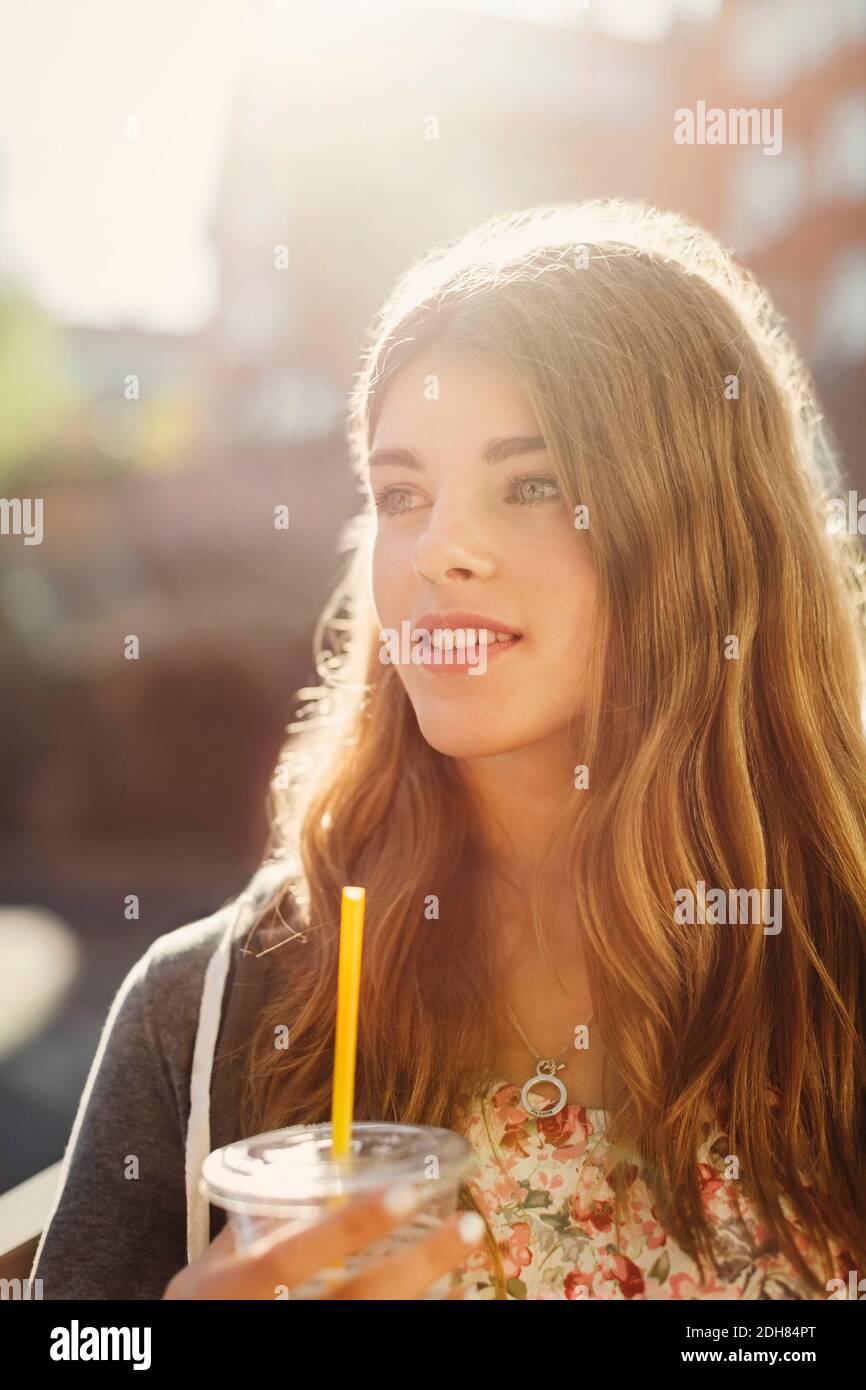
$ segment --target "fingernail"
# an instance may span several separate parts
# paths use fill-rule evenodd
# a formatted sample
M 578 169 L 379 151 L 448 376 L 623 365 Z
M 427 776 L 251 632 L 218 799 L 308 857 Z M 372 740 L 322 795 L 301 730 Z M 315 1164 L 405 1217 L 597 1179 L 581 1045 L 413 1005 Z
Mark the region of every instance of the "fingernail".
M 483 1219 L 477 1212 L 464 1212 L 457 1222 L 458 1233 L 465 1244 L 472 1246 L 477 1245 L 484 1235 L 485 1227 Z
M 383 1199 L 383 1205 L 388 1213 L 395 1218 L 406 1217 L 416 1210 L 419 1201 L 417 1188 L 409 1184 L 395 1186 L 388 1191 Z

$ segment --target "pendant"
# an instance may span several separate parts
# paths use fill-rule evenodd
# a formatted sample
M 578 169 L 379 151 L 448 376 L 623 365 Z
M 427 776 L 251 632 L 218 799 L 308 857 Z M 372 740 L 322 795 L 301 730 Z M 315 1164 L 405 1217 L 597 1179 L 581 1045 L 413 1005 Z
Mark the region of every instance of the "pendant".
M 521 1093 L 521 1106 L 536 1118 L 546 1118 L 558 1114 L 567 1103 L 567 1092 L 564 1085 L 554 1073 L 565 1068 L 565 1063 L 556 1064 L 555 1059 L 539 1059 L 537 1063 L 537 1073 L 524 1084 Z M 534 1106 L 529 1099 L 529 1093 L 539 1082 L 548 1082 L 559 1090 L 559 1099 L 547 1108 L 540 1109 Z

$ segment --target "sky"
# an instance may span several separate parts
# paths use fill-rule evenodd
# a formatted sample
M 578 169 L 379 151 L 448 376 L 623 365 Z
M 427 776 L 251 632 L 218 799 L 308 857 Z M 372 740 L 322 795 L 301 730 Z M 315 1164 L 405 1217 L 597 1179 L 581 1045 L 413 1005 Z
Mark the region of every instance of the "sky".
M 3 0 L 0 57 L 0 258 L 30 285 L 40 302 L 69 322 L 108 322 L 129 317 L 144 326 L 184 331 L 205 316 L 214 286 L 203 230 L 213 191 L 232 87 L 247 40 L 246 4 L 230 0 L 86 0 L 29 0 L 23 5 Z M 139 118 L 138 139 L 128 138 L 130 116 Z
M 129 322 L 146 329 L 180 332 L 195 330 L 208 321 L 215 293 L 215 270 L 205 228 L 214 200 L 233 87 L 238 75 L 264 45 L 302 43 L 309 10 L 374 14 L 415 7 L 421 0 L 27 0 L 26 4 L 0 0 L 0 275 L 19 279 L 47 310 L 64 322 L 103 324 Z M 696 14 L 714 10 L 719 0 L 588 0 L 594 21 L 641 41 L 662 37 L 675 8 Z M 584 6 L 577 0 L 431 0 L 451 8 L 500 13 L 530 22 L 567 21 Z

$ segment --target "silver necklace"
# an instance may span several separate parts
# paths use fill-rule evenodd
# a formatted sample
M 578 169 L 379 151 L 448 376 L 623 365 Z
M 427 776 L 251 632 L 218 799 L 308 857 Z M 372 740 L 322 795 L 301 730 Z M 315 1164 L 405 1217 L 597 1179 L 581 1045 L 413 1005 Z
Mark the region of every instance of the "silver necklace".
M 536 1058 L 536 1073 L 525 1082 L 521 1091 L 521 1104 L 523 1108 L 537 1118 L 546 1118 L 558 1114 L 566 1105 L 568 1098 L 565 1084 L 557 1077 L 556 1072 L 563 1070 L 566 1064 L 557 1060 L 568 1050 L 569 1044 L 553 1057 L 545 1058 L 540 1056 L 526 1037 L 507 1003 L 503 1006 L 509 1018 L 522 1040 L 529 1049 L 531 1055 Z M 533 1105 L 529 1097 L 529 1092 L 541 1082 L 549 1082 L 559 1091 L 559 1099 L 548 1107 L 540 1109 Z M 587 1024 L 594 1016 L 594 1010 L 590 1015 Z

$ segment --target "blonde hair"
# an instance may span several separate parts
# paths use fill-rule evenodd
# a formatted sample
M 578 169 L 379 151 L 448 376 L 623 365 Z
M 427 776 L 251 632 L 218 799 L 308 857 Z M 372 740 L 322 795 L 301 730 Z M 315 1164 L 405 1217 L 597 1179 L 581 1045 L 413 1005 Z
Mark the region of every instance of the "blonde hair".
M 426 343 L 445 342 L 489 357 L 525 391 L 554 459 L 567 506 L 586 506 L 598 588 L 594 651 L 572 741 L 592 773 L 592 790 L 569 799 L 550 847 L 568 846 L 575 928 L 582 938 L 597 1021 L 627 1094 L 612 1113 L 617 1223 L 629 1159 L 636 1156 L 651 1185 L 660 1221 L 700 1268 L 717 1257 L 699 1190 L 696 1155 L 708 1106 L 724 1129 L 767 1233 L 819 1293 L 823 1289 L 790 1228 L 794 1219 L 819 1251 L 825 1280 L 834 1270 L 828 1236 L 845 1241 L 845 1257 L 866 1266 L 864 984 L 866 973 L 866 769 L 861 705 L 864 668 L 860 550 L 848 536 L 829 536 L 823 513 L 836 475 L 809 381 L 763 291 L 703 229 L 643 205 L 608 202 L 538 208 L 494 218 L 410 268 L 372 324 L 351 402 L 348 437 L 361 475 L 389 381 Z M 481 836 L 452 764 L 424 741 L 395 667 L 381 664 L 368 575 L 375 516 L 367 504 L 346 536 L 352 557 L 316 633 L 320 679 L 279 758 L 291 771 L 288 790 L 272 793 L 272 844 L 298 859 L 293 894 L 305 937 L 273 953 L 274 1000 L 251 1047 L 246 1115 L 248 1130 L 329 1119 L 340 886 L 366 885 L 367 918 L 356 1098 L 356 1117 L 461 1127 L 464 1103 L 489 1081 L 495 1021 L 501 1008 L 494 935 L 478 897 L 465 889 L 484 868 Z M 751 927 L 673 924 L 674 892 L 700 880 L 726 890 L 747 885 L 782 889 L 785 928 L 773 937 Z M 544 868 L 541 864 L 531 919 L 541 942 Z M 275 1050 L 273 1027 L 291 1017 L 291 1049 Z M 428 894 L 439 896 L 440 919 L 432 925 L 423 914 Z M 729 637 L 738 638 L 739 659 L 725 659 Z

